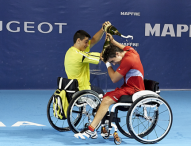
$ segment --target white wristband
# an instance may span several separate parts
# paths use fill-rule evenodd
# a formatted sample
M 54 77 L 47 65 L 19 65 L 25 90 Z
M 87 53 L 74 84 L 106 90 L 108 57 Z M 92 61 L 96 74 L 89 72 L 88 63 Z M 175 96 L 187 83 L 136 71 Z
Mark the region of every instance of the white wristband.
M 106 62 L 106 66 L 107 68 L 111 66 L 112 65 L 108 62 Z

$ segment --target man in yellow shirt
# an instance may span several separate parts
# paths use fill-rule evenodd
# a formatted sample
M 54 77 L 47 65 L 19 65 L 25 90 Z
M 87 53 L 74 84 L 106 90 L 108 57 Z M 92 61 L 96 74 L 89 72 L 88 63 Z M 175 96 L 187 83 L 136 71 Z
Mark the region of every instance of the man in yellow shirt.
M 74 44 L 72 47 L 70 47 L 66 53 L 64 63 L 65 69 L 68 79 L 77 79 L 78 81 L 79 86 L 79 90 L 85 90 L 89 89 L 96 91 L 95 87 L 91 87 L 90 80 L 90 74 L 89 63 L 96 64 L 98 64 L 100 60 L 100 53 L 96 52 L 89 52 L 92 47 L 98 42 L 100 41 L 104 33 L 103 27 L 91 38 L 93 39 L 89 40 L 91 37 L 88 33 L 83 30 L 80 30 L 75 33 L 73 38 Z M 102 25 L 104 26 L 108 24 L 108 22 L 106 22 Z M 101 89 L 102 93 L 104 92 Z

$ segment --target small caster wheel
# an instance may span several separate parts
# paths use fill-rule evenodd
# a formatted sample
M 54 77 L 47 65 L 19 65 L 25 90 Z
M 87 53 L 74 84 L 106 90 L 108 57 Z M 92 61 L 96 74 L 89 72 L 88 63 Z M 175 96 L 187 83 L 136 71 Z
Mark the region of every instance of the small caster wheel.
M 122 141 L 120 137 L 119 137 L 117 132 L 114 132 L 113 137 L 114 135 L 114 143 L 117 145 L 121 144 Z
M 110 135 L 108 128 L 104 126 L 104 127 L 101 128 L 101 135 L 104 139 L 108 139 Z
M 119 139 L 114 139 L 114 143 L 117 145 L 121 144 L 122 141 L 120 137 L 117 138 Z

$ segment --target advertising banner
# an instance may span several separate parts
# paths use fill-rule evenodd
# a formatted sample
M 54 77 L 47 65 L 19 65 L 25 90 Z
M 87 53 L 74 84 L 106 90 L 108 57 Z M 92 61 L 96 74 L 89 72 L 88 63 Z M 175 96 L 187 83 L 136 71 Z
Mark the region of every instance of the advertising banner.
M 126 39 L 118 36 L 113 36 L 117 41 L 125 45 L 131 46 L 136 49 L 140 56 L 144 68 L 145 78 L 160 82 L 160 88 L 165 89 L 191 89 L 191 66 L 190 68 L 191 44 L 191 1 L 187 0 L 182 1 L 178 0 L 127 0 L 116 0 L 108 1 L 98 0 L 94 1 L 78 0 L 71 0 L 73 1 L 63 0 L 51 1 L 43 0 L 39 1 L 35 0 L 21 0 L 17 1 L 13 0 L 0 0 L 0 89 L 53 89 L 57 87 L 57 77 L 67 77 L 64 68 L 64 57 L 66 52 L 73 44 L 73 35 L 78 30 L 84 30 L 92 36 L 100 29 L 105 21 L 109 21 L 125 36 L 130 35 L 134 37 Z M 123 80 L 113 84 L 108 76 L 106 76 L 107 88 L 112 89 L 119 87 L 123 84 Z M 90 50 L 94 52 L 101 52 L 103 47 L 105 36 Z M 102 61 L 101 68 L 102 72 L 107 72 L 105 65 Z M 114 66 L 114 69 L 118 68 Z

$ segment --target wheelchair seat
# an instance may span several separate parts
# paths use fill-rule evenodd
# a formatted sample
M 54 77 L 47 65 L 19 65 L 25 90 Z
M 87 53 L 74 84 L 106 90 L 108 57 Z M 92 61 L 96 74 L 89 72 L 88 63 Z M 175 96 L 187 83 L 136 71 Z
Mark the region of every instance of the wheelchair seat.
M 118 103 L 133 103 L 132 99 L 132 95 L 122 95 L 119 100 Z M 119 109 L 117 110 L 124 111 L 128 111 L 129 107 L 130 106 L 119 106 L 115 108 Z
M 132 99 L 132 95 L 122 95 L 119 100 L 118 103 L 133 103 Z

